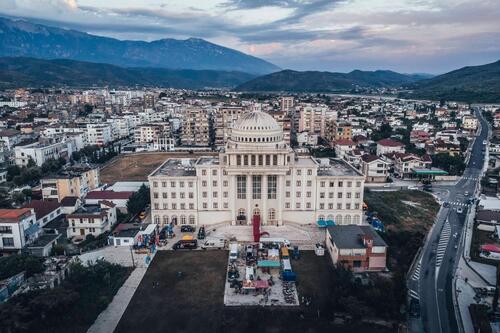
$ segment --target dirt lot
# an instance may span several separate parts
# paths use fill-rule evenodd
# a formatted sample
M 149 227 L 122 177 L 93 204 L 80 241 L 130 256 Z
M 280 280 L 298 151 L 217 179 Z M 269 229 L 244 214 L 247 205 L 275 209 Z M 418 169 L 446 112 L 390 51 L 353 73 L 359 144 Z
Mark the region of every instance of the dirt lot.
M 379 216 L 384 224 L 387 230 L 398 231 L 414 231 L 425 232 L 433 223 L 439 209 L 439 205 L 431 194 L 421 191 L 404 190 L 402 191 L 373 191 L 367 190 L 365 193 L 365 200 L 370 210 L 377 211 Z
M 227 251 L 209 251 L 177 252 L 163 251 L 158 253 L 125 312 L 115 332 L 119 333 L 128 332 L 270 332 L 323 332 L 327 331 L 344 332 L 389 332 L 369 325 L 354 324 L 349 327 L 336 326 L 331 323 L 326 305 L 328 301 L 324 295 L 328 294 L 325 289 L 332 281 L 332 267 L 327 256 L 318 257 L 309 251 L 303 251 L 300 261 L 293 261 L 292 264 L 299 277 L 298 289 L 300 295 L 313 297 L 312 305 L 308 307 L 301 306 L 293 308 L 269 307 L 223 307 L 223 293 L 227 259 Z M 181 279 L 176 278 L 176 271 L 185 271 L 185 277 Z M 159 285 L 154 285 L 157 281 Z
M 209 152 L 201 153 L 195 153 L 191 154 L 187 153 L 163 152 L 156 152 L 154 153 L 147 153 L 125 154 L 121 155 L 102 168 L 100 173 L 101 183 L 105 183 L 112 184 L 118 181 L 146 181 L 149 174 L 168 158 L 181 158 L 186 157 L 193 158 L 199 156 L 213 155 Z

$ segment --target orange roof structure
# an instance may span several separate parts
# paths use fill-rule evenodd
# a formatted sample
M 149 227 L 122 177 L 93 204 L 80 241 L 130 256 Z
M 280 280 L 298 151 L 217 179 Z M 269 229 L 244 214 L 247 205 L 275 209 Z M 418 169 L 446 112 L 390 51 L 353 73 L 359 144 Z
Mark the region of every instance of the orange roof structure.
M 32 214 L 32 209 L 30 208 L 21 208 L 19 209 L 0 209 L 0 223 L 16 223 L 20 221 L 23 218 Z

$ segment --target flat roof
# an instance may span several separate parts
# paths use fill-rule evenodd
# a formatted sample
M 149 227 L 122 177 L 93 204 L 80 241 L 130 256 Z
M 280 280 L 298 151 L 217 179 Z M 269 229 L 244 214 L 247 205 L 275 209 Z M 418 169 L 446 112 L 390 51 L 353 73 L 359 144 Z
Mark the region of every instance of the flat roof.
M 318 176 L 363 176 L 357 170 L 345 161 L 337 158 L 329 158 L 329 165 L 320 164 L 318 171 Z
M 183 158 L 181 159 L 169 159 L 165 161 L 162 165 L 153 172 L 150 176 L 161 176 L 184 177 L 189 177 L 196 176 L 196 171 L 194 167 L 195 163 L 195 159 L 187 158 Z
M 446 175 L 449 173 L 439 168 L 430 168 L 432 169 L 424 168 L 421 169 L 413 168 L 413 172 L 418 175 Z
M 60 235 L 62 234 L 44 234 L 40 236 L 34 241 L 34 242 L 29 245 L 28 244 L 28 248 L 41 248 L 45 247 L 55 241 L 62 236 Z

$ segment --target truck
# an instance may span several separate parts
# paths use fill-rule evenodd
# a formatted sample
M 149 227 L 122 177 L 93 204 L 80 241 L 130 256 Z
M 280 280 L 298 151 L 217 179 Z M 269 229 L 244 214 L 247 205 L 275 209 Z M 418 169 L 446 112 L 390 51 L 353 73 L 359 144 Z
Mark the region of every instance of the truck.
M 226 241 L 223 239 L 206 239 L 201 246 L 201 249 L 205 250 L 210 249 L 218 249 L 220 250 L 226 247 Z

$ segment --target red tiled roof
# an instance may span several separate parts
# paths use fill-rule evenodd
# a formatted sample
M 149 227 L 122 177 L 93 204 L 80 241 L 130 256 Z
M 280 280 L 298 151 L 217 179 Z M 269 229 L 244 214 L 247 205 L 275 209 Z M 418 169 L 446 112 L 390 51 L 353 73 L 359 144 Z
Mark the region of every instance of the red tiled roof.
M 387 139 L 382 139 L 377 142 L 377 144 L 379 144 L 383 146 L 394 147 L 400 147 L 405 145 L 402 143 L 401 142 L 386 138 Z
M 369 163 L 379 159 L 380 158 L 376 155 L 372 155 L 366 154 L 361 157 L 364 162 Z
M 78 197 L 72 196 L 65 196 L 61 201 L 61 205 L 65 207 L 75 206 L 76 203 L 78 199 Z
M 111 191 L 92 191 L 87 194 L 86 199 L 101 200 L 125 199 L 129 199 L 132 196 L 134 192 L 128 191 L 119 192 Z
M 336 143 L 334 144 L 339 145 L 355 145 L 355 144 L 352 140 L 348 139 L 340 139 L 334 142 Z
M 34 200 L 33 200 L 25 205 L 24 204 L 24 208 L 32 208 L 34 209 L 37 220 L 42 218 L 61 207 L 61 206 L 58 202 L 54 201 Z
M 31 215 L 31 209 L 29 208 L 21 208 L 19 209 L 0 209 L 0 222 L 5 223 L 17 223 L 22 217 Z

